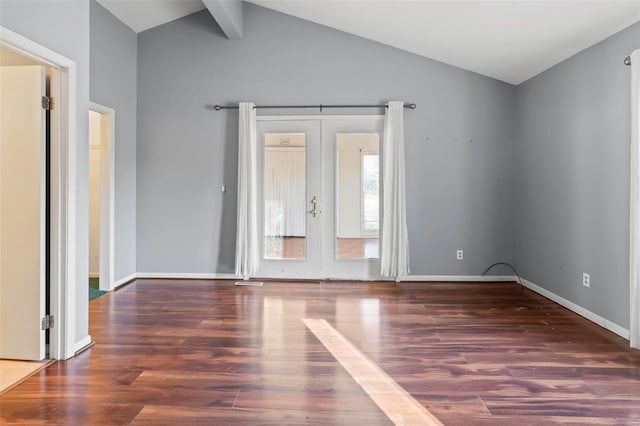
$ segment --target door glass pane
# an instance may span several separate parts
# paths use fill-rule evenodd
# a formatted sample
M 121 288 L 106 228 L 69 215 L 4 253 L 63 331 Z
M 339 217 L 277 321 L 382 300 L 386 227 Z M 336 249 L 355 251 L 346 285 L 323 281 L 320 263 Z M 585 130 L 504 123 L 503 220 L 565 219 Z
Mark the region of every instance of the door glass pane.
M 362 231 L 366 233 L 371 232 L 377 233 L 379 226 L 379 155 L 370 153 L 362 153 L 362 160 L 363 206 L 362 213 Z
M 306 164 L 305 133 L 266 133 L 264 137 L 264 237 L 264 244 L 263 251 L 265 259 L 304 259 L 306 251 Z
M 336 138 L 336 151 L 337 155 L 336 180 L 336 259 L 363 259 L 379 257 L 379 246 L 378 241 L 380 200 L 379 191 L 379 134 L 337 133 Z

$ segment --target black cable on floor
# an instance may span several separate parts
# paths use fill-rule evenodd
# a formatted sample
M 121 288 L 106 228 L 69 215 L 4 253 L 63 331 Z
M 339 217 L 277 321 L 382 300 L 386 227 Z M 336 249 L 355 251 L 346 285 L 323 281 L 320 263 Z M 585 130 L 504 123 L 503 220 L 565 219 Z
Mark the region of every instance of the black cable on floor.
M 521 278 L 515 267 L 514 267 L 508 263 L 504 262 L 496 262 L 485 269 L 485 270 L 482 274 L 482 276 L 485 276 L 489 270 L 490 271 L 493 267 L 500 265 L 501 265 L 505 266 L 509 268 L 516 274 L 518 281 L 518 282 L 521 286 L 521 289 L 524 288 Z

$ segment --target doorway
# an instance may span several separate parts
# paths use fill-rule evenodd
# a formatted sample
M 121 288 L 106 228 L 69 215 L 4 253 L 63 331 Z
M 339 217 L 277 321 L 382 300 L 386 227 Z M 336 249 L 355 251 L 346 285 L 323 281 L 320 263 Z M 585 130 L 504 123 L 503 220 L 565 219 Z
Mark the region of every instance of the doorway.
M 89 113 L 89 275 L 88 279 L 89 295 L 90 301 L 113 289 L 114 265 L 113 241 L 114 237 L 114 166 L 113 168 L 115 125 L 115 111 L 109 107 L 91 102 Z
M 50 205 L 49 176 L 50 165 L 49 136 L 49 113 L 44 101 L 50 94 L 54 70 L 37 61 L 0 46 L 0 154 L 0 336 L 0 358 L 40 361 L 47 356 L 48 335 L 44 327 L 33 330 L 28 324 L 37 323 L 49 313 L 49 240 L 49 209 Z
M 40 160 L 47 157 L 41 154 L 46 151 L 49 157 L 48 169 L 40 162 L 40 211 L 29 215 L 41 216 L 37 226 L 41 232 L 48 225 L 48 232 L 30 233 L 37 236 L 39 249 L 26 258 L 29 262 L 38 263 L 38 279 L 28 279 L 29 286 L 21 286 L 19 280 L 0 280 L 0 321 L 1 351 L 12 348 L 0 358 L 42 359 L 43 353 L 51 359 L 68 359 L 91 338 L 87 336 L 76 343 L 76 301 L 75 297 L 76 279 L 76 154 L 76 99 L 77 76 L 75 62 L 0 25 L 0 47 L 3 51 L 2 57 L 16 56 L 33 61 L 46 68 L 49 76 L 51 102 L 47 99 L 48 119 L 41 116 L 40 125 L 28 126 L 28 132 L 37 129 L 48 134 L 50 139 L 44 150 L 41 137 L 39 144 L 28 144 L 34 148 L 38 145 Z M 30 108 L 41 107 L 46 104 L 41 92 L 29 101 Z M 2 274 L 13 269 L 4 269 L 5 265 L 15 266 L 9 261 L 4 262 L 7 251 L 2 247 L 0 253 Z M 10 107 L 4 108 L 0 118 L 4 123 L 13 120 L 7 120 L 4 111 L 18 111 L 18 104 L 11 103 Z M 11 84 L 2 84 L 2 99 L 6 89 L 17 87 Z M 44 349 L 45 342 L 44 329 L 49 330 L 49 339 Z M 45 279 L 48 279 L 50 292 L 45 294 Z M 3 222 L 0 234 L 8 239 Z M 2 201 L 0 209 L 15 204 Z M 15 344 L 8 347 L 4 342 L 12 339 Z M 25 96 L 16 96 L 20 102 L 25 100 Z M 7 173 L 11 170 L 3 166 L 2 172 Z M 23 330 L 23 334 L 17 335 L 14 330 Z M 19 315 L 13 315 L 19 306 Z M 49 203 L 43 200 L 43 195 L 48 198 Z M 8 139 L 3 137 L 2 144 Z
M 311 117 L 258 117 L 258 176 L 262 177 L 258 190 L 259 207 L 260 263 L 257 275 L 266 278 L 328 279 L 350 279 L 367 280 L 380 279 L 378 232 L 380 220 L 381 193 L 380 188 L 380 147 L 383 123 L 382 116 Z

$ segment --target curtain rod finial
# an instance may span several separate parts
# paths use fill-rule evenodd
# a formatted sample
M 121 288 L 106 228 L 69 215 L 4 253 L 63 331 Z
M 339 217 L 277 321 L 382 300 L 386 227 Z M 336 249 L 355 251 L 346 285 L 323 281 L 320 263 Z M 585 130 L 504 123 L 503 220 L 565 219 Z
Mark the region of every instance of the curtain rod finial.
M 414 103 L 410 103 L 408 106 L 409 108 L 413 110 L 416 109 L 416 104 Z
M 628 56 L 624 59 L 624 64 L 629 66 L 630 64 L 631 66 L 631 58 L 632 57 Z

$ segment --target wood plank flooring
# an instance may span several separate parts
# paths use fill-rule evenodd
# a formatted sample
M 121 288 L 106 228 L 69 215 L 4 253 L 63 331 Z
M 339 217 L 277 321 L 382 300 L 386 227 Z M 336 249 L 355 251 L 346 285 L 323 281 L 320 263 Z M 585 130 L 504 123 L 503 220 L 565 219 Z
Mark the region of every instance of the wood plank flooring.
M 122 289 L 90 302 L 90 332 L 97 345 L 73 359 L 52 365 L 0 397 L 0 424 L 91 424 L 350 425 L 388 425 L 390 420 L 302 322 L 303 318 L 324 319 L 445 425 L 640 424 L 640 351 L 629 350 L 627 341 L 513 283 L 288 283 L 266 282 L 263 287 L 234 287 L 232 281 L 139 280 Z

